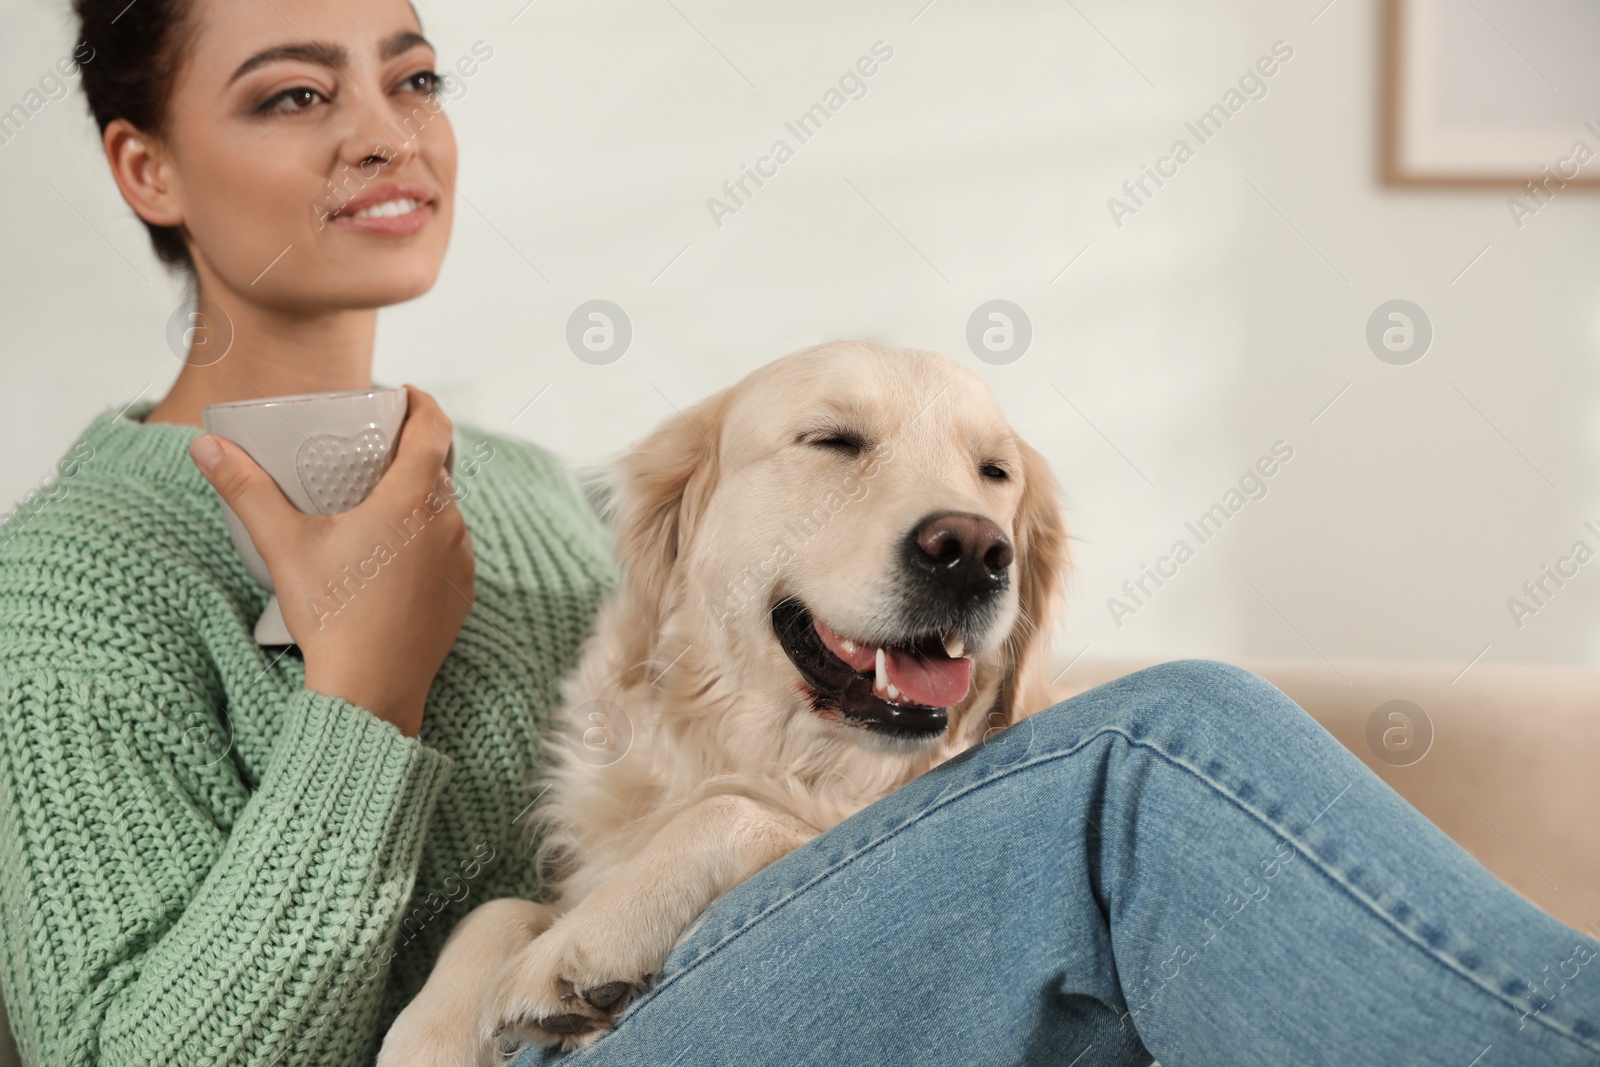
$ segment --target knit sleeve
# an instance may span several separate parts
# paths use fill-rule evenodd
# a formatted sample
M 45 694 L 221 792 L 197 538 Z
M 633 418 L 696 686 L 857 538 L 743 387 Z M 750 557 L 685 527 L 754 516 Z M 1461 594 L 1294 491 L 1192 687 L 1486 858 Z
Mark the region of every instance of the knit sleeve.
M 352 1063 L 372 1054 L 387 957 L 412 890 L 427 824 L 452 760 L 361 708 L 335 697 L 300 689 L 291 696 L 258 786 L 235 812 L 209 806 L 181 757 L 180 720 L 124 679 L 35 667 L 0 675 L 0 904 L 6 936 L 0 955 L 8 1004 L 25 1062 L 40 1064 L 247 1064 Z M 186 886 L 174 871 L 199 871 Z

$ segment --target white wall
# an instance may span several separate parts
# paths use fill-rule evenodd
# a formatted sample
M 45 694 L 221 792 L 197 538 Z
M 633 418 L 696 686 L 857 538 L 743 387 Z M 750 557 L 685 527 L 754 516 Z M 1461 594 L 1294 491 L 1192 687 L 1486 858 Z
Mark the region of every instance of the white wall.
M 860 336 L 945 350 L 978 367 L 1023 435 L 1048 452 L 1069 492 L 1079 565 L 1060 653 L 1238 656 L 1415 658 L 1600 662 L 1600 565 L 1587 567 L 1519 631 L 1505 600 L 1582 536 L 1584 519 L 1598 519 L 1596 200 L 1571 190 L 1518 231 L 1499 193 L 1394 192 L 1376 185 L 1377 5 L 1371 0 L 1177 2 L 915 0 L 752 4 L 720 0 L 552 0 L 417 5 L 446 62 L 484 40 L 495 52 L 451 107 L 463 158 L 454 246 L 435 291 L 380 317 L 378 379 L 422 383 L 460 420 L 524 434 L 579 462 L 609 455 L 679 407 L 778 355 L 832 336 Z M 179 298 L 111 184 L 77 95 L 45 108 L 0 155 L 0 360 L 1 499 L 26 493 L 96 411 L 161 391 L 177 371 L 163 329 Z M 1280 39 L 1295 51 L 1254 100 L 1119 229 L 1105 203 Z M 717 228 L 705 203 L 880 38 L 895 54 L 744 208 Z M 1106 602 L 1281 439 L 1295 457 L 1136 614 L 1114 623 Z M 2 0 L 0 106 L 9 106 L 71 45 L 63 0 Z M 613 366 L 588 366 L 566 350 L 565 321 L 577 304 L 601 296 L 622 305 L 635 325 L 633 348 Z M 1366 349 L 1365 323 L 1379 303 L 1402 296 L 1426 308 L 1437 335 L 1421 363 L 1390 367 Z M 968 314 L 993 297 L 1019 303 L 1034 322 L 1033 349 L 1009 366 L 981 364 L 965 347 Z

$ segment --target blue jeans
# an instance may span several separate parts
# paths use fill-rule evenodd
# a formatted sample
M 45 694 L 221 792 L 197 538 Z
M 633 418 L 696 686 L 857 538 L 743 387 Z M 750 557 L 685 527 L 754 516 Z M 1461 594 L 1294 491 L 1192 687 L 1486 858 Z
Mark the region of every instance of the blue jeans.
M 1423 1065 L 1518 1067 L 1600 1064 L 1600 943 L 1551 918 L 1512 892 L 1387 786 L 1290 699 L 1256 675 L 1216 662 L 1182 661 L 1144 670 L 1047 709 L 924 775 L 750 878 L 708 909 L 676 947 L 656 982 L 591 1049 L 566 1055 L 528 1048 L 513 1065 L 693 1067 L 771 1064 L 886 1065 L 994 1064 L 1119 1065 Z

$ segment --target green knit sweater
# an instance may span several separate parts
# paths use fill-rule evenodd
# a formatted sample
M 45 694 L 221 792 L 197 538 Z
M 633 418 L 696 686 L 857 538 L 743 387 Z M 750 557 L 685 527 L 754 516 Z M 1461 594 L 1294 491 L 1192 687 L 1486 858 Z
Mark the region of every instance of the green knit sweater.
M 59 465 L 60 476 L 0 528 L 0 977 L 23 1058 L 29 1064 L 352 1064 L 370 1062 L 389 1023 L 422 984 L 450 928 L 477 903 L 538 891 L 519 823 L 541 755 L 536 740 L 603 595 L 614 585 L 609 537 L 557 460 L 534 445 L 457 426 L 458 499 L 474 541 L 477 599 L 431 689 L 419 738 L 410 739 L 360 706 L 303 689 L 304 664 L 297 650 L 256 646 L 251 628 L 266 599 L 232 549 L 216 495 L 186 455 L 198 428 L 141 422 L 152 401 L 98 416 Z

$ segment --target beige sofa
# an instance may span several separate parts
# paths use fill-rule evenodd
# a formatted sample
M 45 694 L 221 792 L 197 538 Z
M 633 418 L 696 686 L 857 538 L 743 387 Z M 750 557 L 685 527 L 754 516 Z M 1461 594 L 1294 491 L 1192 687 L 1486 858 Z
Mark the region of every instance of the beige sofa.
M 1461 664 L 1339 663 L 1337 670 L 1320 660 L 1246 661 L 1242 663 L 1282 688 L 1400 793 L 1508 885 L 1553 916 L 1593 934 L 1600 919 L 1600 838 L 1583 829 L 1588 814 L 1600 811 L 1600 777 L 1594 765 L 1600 750 L 1600 669 L 1478 664 L 1463 672 Z M 1381 705 L 1404 699 L 1420 709 L 1432 726 L 1432 743 L 1420 760 L 1406 764 L 1405 736 L 1393 733 L 1383 759 L 1368 739 L 1369 723 Z M 1084 660 L 1070 667 L 1057 683 L 1064 695 L 1083 691 L 1154 661 Z M 15 1067 L 17 1062 L 0 1005 L 0 1067 Z M 1385 713 L 1383 725 L 1400 730 L 1407 725 Z

